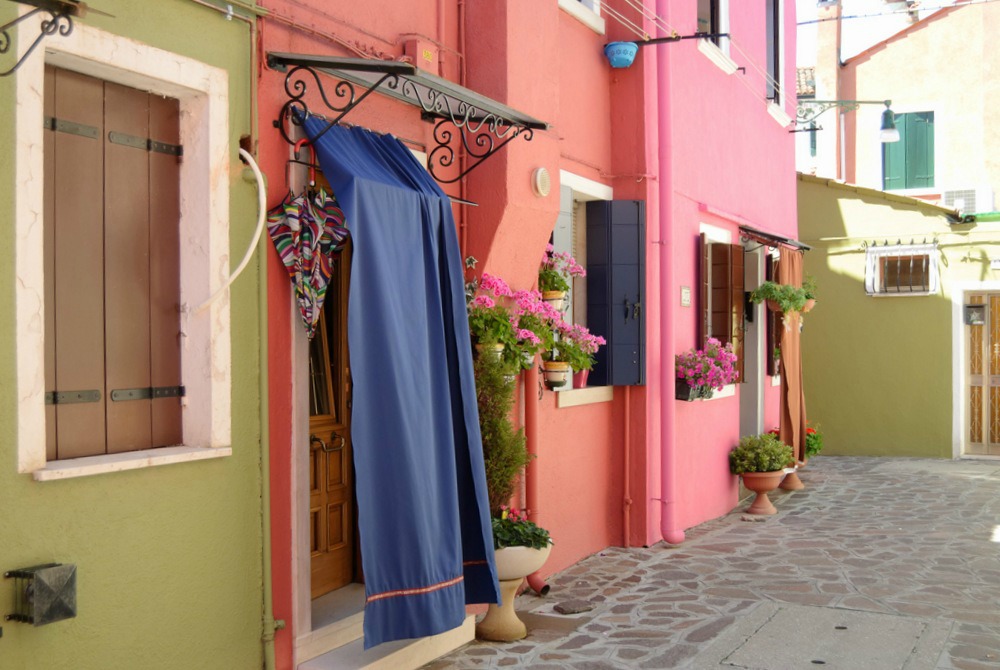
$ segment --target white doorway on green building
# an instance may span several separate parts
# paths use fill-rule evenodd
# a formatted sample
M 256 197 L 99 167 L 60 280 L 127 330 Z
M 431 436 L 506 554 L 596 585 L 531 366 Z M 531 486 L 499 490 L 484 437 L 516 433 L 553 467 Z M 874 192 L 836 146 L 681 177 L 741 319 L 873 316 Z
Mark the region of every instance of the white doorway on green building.
M 963 318 L 965 323 L 964 388 L 965 417 L 963 455 L 979 455 L 1000 456 L 1000 292 L 965 292 Z

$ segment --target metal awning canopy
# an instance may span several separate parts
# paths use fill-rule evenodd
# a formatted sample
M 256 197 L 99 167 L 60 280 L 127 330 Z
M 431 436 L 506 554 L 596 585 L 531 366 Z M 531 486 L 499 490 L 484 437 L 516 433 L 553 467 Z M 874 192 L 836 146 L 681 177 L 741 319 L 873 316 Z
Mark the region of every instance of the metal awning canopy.
M 433 135 L 436 144 L 428 155 L 428 171 L 440 183 L 455 183 L 514 138 L 520 136 L 530 142 L 535 130 L 547 130 L 548 124 L 462 86 L 422 71 L 411 64 L 397 61 L 329 57 L 282 53 L 268 53 L 268 67 L 285 72 L 285 90 L 288 97 L 275 123 L 288 143 L 294 143 L 289 125 L 301 125 L 301 118 L 311 112 L 305 98 L 312 84 L 319 89 L 319 97 L 330 116 L 328 128 L 338 123 L 374 91 L 420 108 L 423 119 L 436 122 Z M 448 168 L 455 163 L 456 153 L 452 144 L 454 128 L 469 159 L 464 169 L 456 176 L 440 174 L 441 168 Z M 328 90 L 320 74 L 340 80 Z
M 740 237 L 753 240 L 769 246 L 777 247 L 784 246 L 804 251 L 812 250 L 812 247 L 796 240 L 768 233 L 746 225 L 740 225 Z

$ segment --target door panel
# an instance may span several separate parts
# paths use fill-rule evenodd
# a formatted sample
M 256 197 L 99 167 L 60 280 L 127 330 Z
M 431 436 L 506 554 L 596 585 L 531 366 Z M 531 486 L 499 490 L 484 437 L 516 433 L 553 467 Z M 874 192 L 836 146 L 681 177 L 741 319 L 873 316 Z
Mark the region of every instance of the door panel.
M 315 598 L 355 581 L 356 563 L 352 453 L 350 430 L 350 376 L 347 354 L 347 279 L 349 275 L 348 249 L 334 260 L 333 271 L 322 316 L 310 349 L 310 445 L 311 583 L 311 596 Z
M 986 319 L 983 325 L 966 325 L 966 369 L 968 381 L 968 391 L 966 395 L 966 413 L 967 417 L 965 453 L 971 455 L 1000 455 L 1000 293 L 966 295 L 966 304 L 977 304 L 986 305 Z

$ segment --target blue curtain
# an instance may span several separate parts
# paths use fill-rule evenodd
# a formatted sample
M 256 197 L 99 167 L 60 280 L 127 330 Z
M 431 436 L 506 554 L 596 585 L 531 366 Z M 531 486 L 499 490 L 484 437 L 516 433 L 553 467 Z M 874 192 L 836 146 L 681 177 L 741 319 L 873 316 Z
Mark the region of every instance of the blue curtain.
M 348 337 L 353 386 L 352 425 L 360 538 L 366 593 L 364 628 L 365 649 L 390 640 L 429 636 L 461 625 L 467 603 L 499 603 L 464 292 L 463 265 L 448 197 L 399 140 L 362 129 L 334 126 L 313 142 L 322 168 L 344 212 L 353 242 L 348 312 Z M 308 136 L 316 139 L 327 123 L 311 116 L 304 121 Z

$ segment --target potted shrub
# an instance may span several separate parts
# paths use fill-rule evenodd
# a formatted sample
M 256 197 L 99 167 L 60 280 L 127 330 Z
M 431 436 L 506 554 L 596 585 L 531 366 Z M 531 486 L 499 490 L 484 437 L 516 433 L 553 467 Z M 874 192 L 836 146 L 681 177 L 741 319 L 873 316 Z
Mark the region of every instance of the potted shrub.
M 823 437 L 817 427 L 807 426 L 805 438 L 805 461 L 798 463 L 801 468 L 810 458 L 819 454 L 823 446 Z M 780 428 L 775 428 L 768 432 L 776 438 L 779 438 Z
M 483 448 L 487 490 L 494 532 L 494 543 L 502 605 L 490 605 L 486 616 L 476 627 L 477 635 L 484 639 L 507 641 L 522 639 L 527 633 L 526 628 L 516 615 L 513 602 L 523 578 L 539 569 L 547 558 L 551 541 L 546 531 L 529 522 L 519 513 L 511 514 L 508 505 L 518 480 L 530 459 L 523 430 L 515 430 L 511 418 L 514 401 L 514 377 L 507 374 L 507 367 L 499 357 L 479 356 L 474 363 L 478 409 Z
M 717 338 L 708 338 L 704 349 L 693 348 L 687 352 L 675 356 L 676 379 L 675 384 L 675 397 L 680 400 L 692 401 L 698 398 L 711 398 L 716 390 L 720 390 L 725 386 L 735 382 L 739 375 L 735 368 L 736 356 L 730 343 L 723 345 Z
M 742 476 L 744 485 L 749 490 L 756 493 L 756 497 L 746 512 L 750 514 L 775 514 L 776 510 L 766 494 L 777 488 L 785 474 L 784 469 L 793 463 L 792 449 L 769 432 L 760 435 L 744 436 L 739 443 L 729 454 L 730 473 Z
M 570 278 L 575 277 L 582 277 L 586 275 L 585 269 L 567 252 L 555 252 L 552 245 L 548 244 L 539 269 L 538 282 L 538 288 L 543 298 L 559 311 L 563 309 L 566 292 L 570 289 Z

